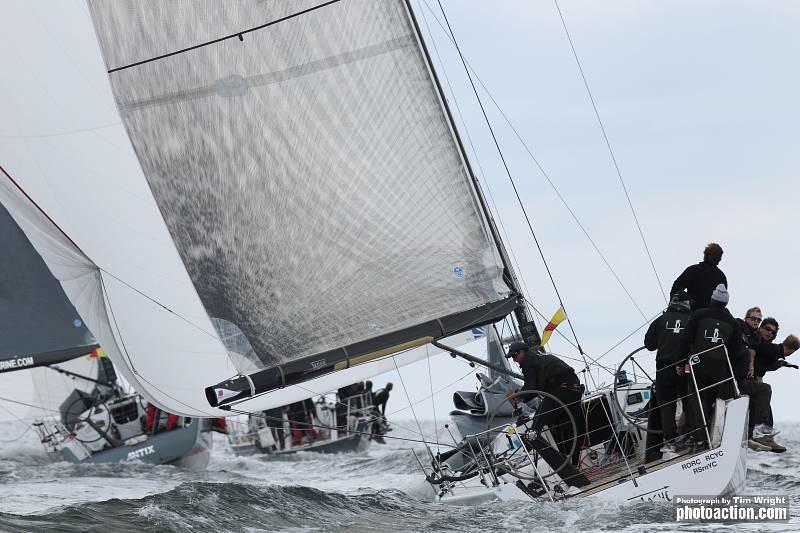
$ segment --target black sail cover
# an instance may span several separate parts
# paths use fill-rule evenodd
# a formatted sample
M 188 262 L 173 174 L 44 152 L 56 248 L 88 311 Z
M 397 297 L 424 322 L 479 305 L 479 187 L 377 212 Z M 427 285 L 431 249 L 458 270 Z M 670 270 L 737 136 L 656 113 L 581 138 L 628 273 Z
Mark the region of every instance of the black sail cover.
M 0 204 L 0 248 L 4 256 L 0 264 L 0 373 L 63 362 L 88 353 L 96 346 L 95 341 L 62 289 L 28 239 L 5 208 Z
M 237 353 L 247 352 L 249 379 L 239 378 L 208 390 L 211 405 L 303 380 L 408 346 L 499 319 L 516 306 L 516 295 L 503 280 L 504 265 L 406 4 L 403 0 L 275 1 L 161 0 L 89 0 L 89 6 L 116 102 L 139 162 L 189 276 L 221 339 L 236 337 Z

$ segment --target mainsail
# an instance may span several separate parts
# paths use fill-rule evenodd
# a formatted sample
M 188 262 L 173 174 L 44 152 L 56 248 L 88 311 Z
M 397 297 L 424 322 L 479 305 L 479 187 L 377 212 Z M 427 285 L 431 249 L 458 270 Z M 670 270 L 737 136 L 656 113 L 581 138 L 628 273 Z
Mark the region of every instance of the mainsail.
M 190 416 L 220 414 L 209 406 L 236 400 L 238 410 L 256 410 L 287 403 L 287 390 L 323 392 L 375 373 L 425 356 L 413 347 L 501 319 L 516 307 L 519 299 L 425 54 L 408 4 L 401 0 L 374 0 L 244 2 L 146 1 L 131 3 L 89 0 L 89 9 L 101 50 L 91 50 L 65 31 L 56 35 L 82 50 L 81 78 L 90 84 L 94 101 L 87 103 L 69 83 L 56 98 L 61 117 L 72 118 L 75 134 L 29 139 L 24 154 L 9 156 L 0 197 L 34 243 L 92 330 L 132 384 L 163 408 Z M 32 165 L 31 156 L 70 161 L 70 199 L 78 195 L 94 216 L 53 196 L 54 166 Z M 65 110 L 66 104 L 110 125 L 101 134 L 81 132 L 85 117 Z M 72 34 L 87 30 L 86 20 L 75 18 Z M 52 125 L 31 111 L 30 123 Z M 388 367 L 384 357 L 401 352 Z M 97 72 L 101 55 L 107 74 Z M 11 42 L 16 30 L 1 36 Z M 78 146 L 78 137 L 94 149 Z

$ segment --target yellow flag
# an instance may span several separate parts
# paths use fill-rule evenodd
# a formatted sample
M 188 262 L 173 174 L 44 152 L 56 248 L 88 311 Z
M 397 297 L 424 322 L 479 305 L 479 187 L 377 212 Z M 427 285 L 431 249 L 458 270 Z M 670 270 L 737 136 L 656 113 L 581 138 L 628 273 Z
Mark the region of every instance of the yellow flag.
M 553 316 L 550 321 L 544 329 L 542 337 L 540 346 L 546 345 L 550 338 L 552 333 L 560 323 L 567 319 L 567 317 L 563 307 L 559 307 Z

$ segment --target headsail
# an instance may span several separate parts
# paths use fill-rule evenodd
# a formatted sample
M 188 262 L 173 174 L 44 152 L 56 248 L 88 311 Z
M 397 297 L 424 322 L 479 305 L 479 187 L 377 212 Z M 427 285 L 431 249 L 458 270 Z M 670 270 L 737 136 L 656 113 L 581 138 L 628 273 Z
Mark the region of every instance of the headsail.
M 0 204 L 0 248 L 3 252 L 4 260 L 0 261 L 0 373 L 39 366 L 61 363 L 91 352 L 98 345 L 59 284 L 21 230 L 4 207 Z
M 99 203 L 110 217 L 92 227 L 86 214 L 48 198 L 47 175 L 39 177 L 23 157 L 14 157 L 13 176 L 60 229 L 32 222 L 33 210 L 20 207 L 20 194 L 7 184 L 0 198 L 17 202 L 12 213 L 27 232 L 63 231 L 78 248 L 70 258 L 87 269 L 78 283 L 52 263 L 65 260 L 67 243 L 34 242 L 114 361 L 128 366 L 125 378 L 163 407 L 187 415 L 219 413 L 207 406 L 203 389 L 238 373 L 241 364 L 255 362 L 237 334 L 237 366 L 230 361 L 220 325 L 230 324 L 243 334 L 262 370 L 225 384 L 235 400 L 294 383 L 320 379 L 333 388 L 351 380 L 356 365 L 503 318 L 517 305 L 518 296 L 504 278 L 504 264 L 405 2 L 398 0 L 345 0 L 323 4 L 311 2 L 216 3 L 143 1 L 131 4 L 90 0 L 89 5 L 119 114 L 110 112 L 108 86 L 96 86 L 96 115 L 112 123 L 121 116 L 129 141 L 120 138 L 117 125 L 110 128 L 114 151 L 95 141 L 80 161 L 108 182 L 73 174 L 72 187 Z M 51 157 L 65 156 L 69 142 L 52 138 L 31 143 L 37 150 L 57 146 Z M 259 396 L 236 406 L 250 411 L 287 402 Z M 83 77 L 98 84 L 96 51 L 87 54 Z M 244 31 L 262 22 L 280 21 L 256 31 Z
M 0 204 L 0 247 L 6 259 L 0 263 L 0 388 L 3 392 L 0 402 L 0 421 L 57 415 L 62 403 L 75 388 L 88 392 L 98 386 L 95 382 L 72 377 L 67 377 L 50 368 L 36 368 L 54 365 L 71 372 L 97 380 L 103 377 L 104 368 L 97 355 L 97 344 L 62 289 L 32 245 L 4 207 Z

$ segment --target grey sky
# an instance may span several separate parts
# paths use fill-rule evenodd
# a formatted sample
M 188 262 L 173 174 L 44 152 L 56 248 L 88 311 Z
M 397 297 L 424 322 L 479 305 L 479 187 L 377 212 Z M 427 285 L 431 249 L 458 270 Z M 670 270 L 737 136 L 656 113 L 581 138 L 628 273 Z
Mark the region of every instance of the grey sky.
M 779 340 L 800 329 L 795 303 L 798 299 L 796 230 L 800 217 L 797 213 L 800 124 L 800 76 L 793 64 L 800 51 L 800 5 L 789 2 L 595 2 L 562 0 L 561 7 L 666 292 L 684 267 L 701 260 L 704 244 L 716 240 L 726 249 L 721 265 L 730 282 L 730 309 L 736 317 L 755 304 L 782 323 Z M 443 2 L 463 51 L 648 317 L 655 315 L 664 304 L 553 2 L 545 1 L 458 1 Z M 488 110 L 581 344 L 590 355 L 598 356 L 645 322 L 491 104 Z M 426 14 L 468 127 L 464 128 L 475 142 L 481 167 L 535 305 L 548 316 L 559 306 L 456 55 L 425 5 L 415 3 L 417 15 Z M 767 376 L 773 387 L 773 405 L 777 420 L 797 419 L 793 391 L 800 373 L 785 369 Z M 434 390 L 463 375 L 466 367 L 445 356 L 433 361 Z M 426 361 L 402 370 L 412 398 L 429 395 Z M 644 328 L 602 360 L 615 364 L 643 341 Z M 574 357 L 577 351 L 556 335 L 549 348 Z M 436 397 L 439 417 L 450 411 L 450 393 Z M 374 381 L 398 380 L 395 372 Z M 440 19 L 437 2 L 426 0 Z M 472 389 L 474 380 L 464 380 L 461 388 Z M 431 406 L 416 413 L 429 419 Z M 395 409 L 408 404 L 398 398 Z

